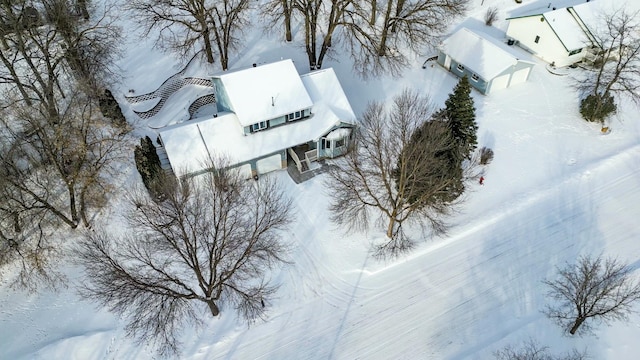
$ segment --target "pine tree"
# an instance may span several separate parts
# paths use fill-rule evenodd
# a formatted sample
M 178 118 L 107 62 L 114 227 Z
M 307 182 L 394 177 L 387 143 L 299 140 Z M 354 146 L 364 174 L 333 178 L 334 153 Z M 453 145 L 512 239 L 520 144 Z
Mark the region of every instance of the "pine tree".
M 477 125 L 475 121 L 475 110 L 473 98 L 471 96 L 471 87 L 467 76 L 463 76 L 458 83 L 449 97 L 445 102 L 445 108 L 437 116 L 446 119 L 454 141 L 457 143 L 460 154 L 463 158 L 469 158 L 471 153 L 477 148 Z

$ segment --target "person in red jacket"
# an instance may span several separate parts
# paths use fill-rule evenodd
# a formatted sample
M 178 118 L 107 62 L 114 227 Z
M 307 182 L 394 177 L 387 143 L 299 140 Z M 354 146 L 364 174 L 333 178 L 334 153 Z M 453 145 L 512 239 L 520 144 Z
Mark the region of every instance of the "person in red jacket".
M 479 184 L 482 185 L 484 185 L 484 178 L 482 175 L 479 180 Z

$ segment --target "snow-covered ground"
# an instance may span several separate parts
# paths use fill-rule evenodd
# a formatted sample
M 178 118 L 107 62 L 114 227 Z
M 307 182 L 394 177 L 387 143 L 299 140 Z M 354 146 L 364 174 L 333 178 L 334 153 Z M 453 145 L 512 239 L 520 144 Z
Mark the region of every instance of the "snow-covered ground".
M 576 93 L 569 87 L 569 77 L 551 75 L 539 61 L 528 83 L 487 96 L 475 94 L 480 145 L 494 148 L 495 160 L 485 168 L 485 186 L 471 183 L 464 202 L 452 218 L 448 236 L 426 239 L 408 256 L 386 262 L 372 259 L 367 251 L 371 243 L 382 238 L 379 232 L 345 234 L 327 220 L 330 194 L 321 176 L 296 186 L 284 171 L 272 173 L 296 201 L 297 220 L 288 236 L 293 245 L 292 263 L 273 276 L 282 285 L 264 320 L 248 326 L 224 309 L 218 319 L 207 319 L 202 327 L 184 329 L 182 359 L 488 359 L 497 348 L 534 338 L 557 354 L 573 348 L 587 349 L 592 359 L 636 360 L 640 351 L 640 315 L 634 313 L 628 321 L 596 327 L 594 336 L 567 337 L 539 311 L 547 304 L 541 279 L 553 275 L 555 267 L 574 260 L 580 254 L 603 252 L 631 263 L 636 278 L 640 278 L 640 124 L 637 108 L 624 104 L 611 124 L 612 132 L 601 136 L 599 126 L 587 123 L 579 118 Z M 123 320 L 78 299 L 72 287 L 58 291 L 27 294 L 0 288 L 0 359 L 155 359 L 154 349 L 125 337 Z M 423 59 L 418 59 L 399 79 L 387 77 L 366 81 L 353 77 L 349 62 L 328 61 L 325 66 L 333 66 L 357 115 L 371 100 L 388 99 L 408 86 L 430 94 L 439 107 L 458 80 L 436 65 L 421 69 Z M 177 61 L 156 51 L 134 38 L 121 64 L 127 71 L 119 96 L 134 88 L 137 95 L 155 90 L 167 77 L 181 69 Z M 300 47 L 288 46 L 257 32 L 249 38 L 248 46 L 231 64 L 233 68 L 292 57 L 299 71 L 305 72 L 305 58 Z M 498 6 L 502 13 L 517 6 L 512 0 L 475 0 L 471 15 L 481 18 L 487 6 Z M 136 132 L 153 134 L 141 119 Z M 136 179 L 135 169 L 131 168 L 122 185 Z M 70 267 L 70 278 L 79 278 Z

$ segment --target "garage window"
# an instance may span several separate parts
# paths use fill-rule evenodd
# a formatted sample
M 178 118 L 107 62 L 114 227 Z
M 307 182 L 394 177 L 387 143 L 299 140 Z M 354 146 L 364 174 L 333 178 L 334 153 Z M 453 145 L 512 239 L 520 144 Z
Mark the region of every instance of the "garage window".
M 464 71 L 464 69 L 465 69 L 463 65 L 459 64 L 458 63 L 457 68 L 459 71 Z
M 472 80 L 476 82 L 479 80 L 479 76 L 477 74 L 473 74 L 471 77 Z

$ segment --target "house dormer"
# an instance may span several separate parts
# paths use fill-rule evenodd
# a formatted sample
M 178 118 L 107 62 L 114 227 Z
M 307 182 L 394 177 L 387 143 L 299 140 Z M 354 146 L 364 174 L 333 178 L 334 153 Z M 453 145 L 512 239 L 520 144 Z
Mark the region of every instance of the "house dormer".
M 311 115 L 312 102 L 292 61 L 288 59 L 274 63 L 257 66 L 242 70 L 218 75 L 213 77 L 217 100 L 217 111 L 222 112 L 232 112 L 236 114 L 241 131 L 246 135 L 276 127 L 307 118 Z

